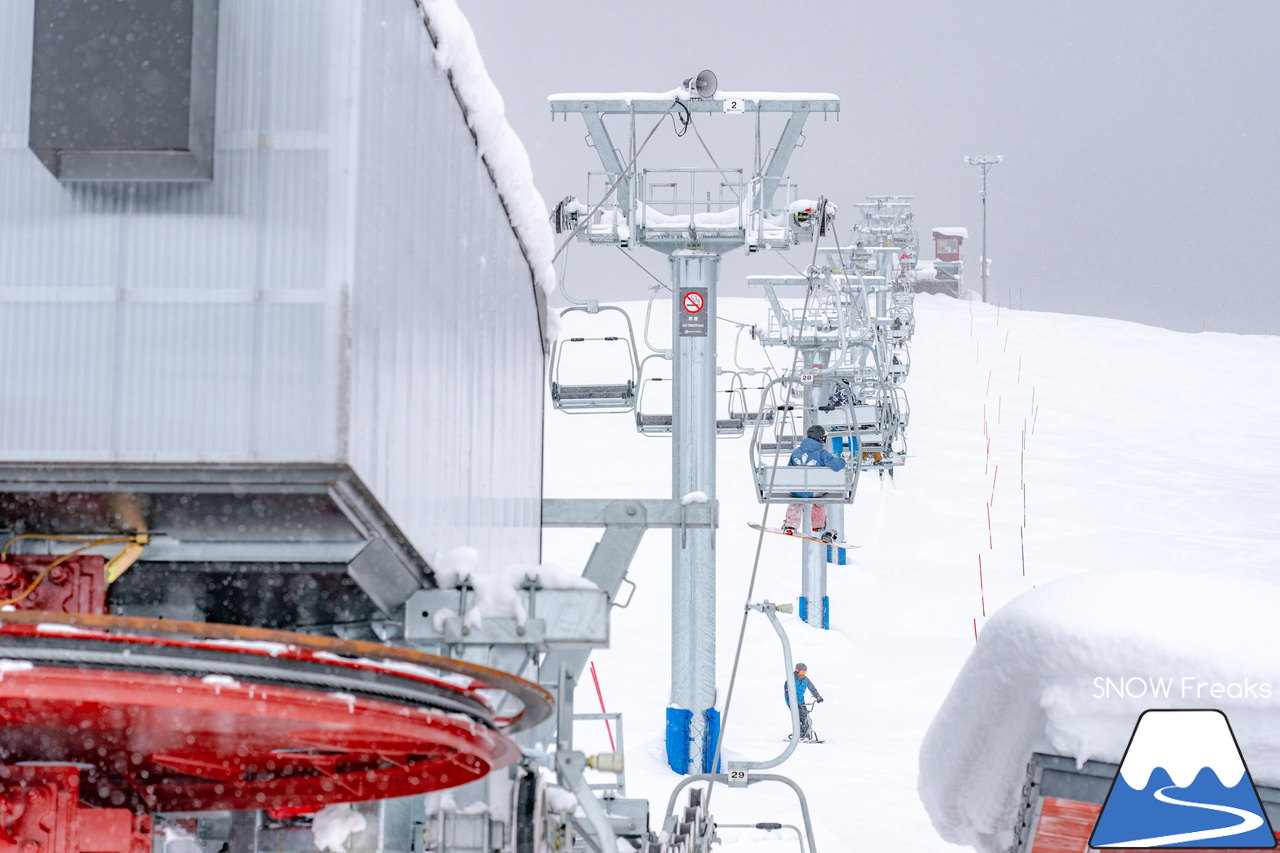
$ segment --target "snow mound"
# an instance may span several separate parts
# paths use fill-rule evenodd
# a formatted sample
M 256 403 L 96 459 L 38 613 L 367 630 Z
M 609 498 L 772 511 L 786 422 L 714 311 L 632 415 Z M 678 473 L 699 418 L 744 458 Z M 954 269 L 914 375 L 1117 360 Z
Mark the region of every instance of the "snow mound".
M 1280 625 L 1273 617 L 1280 600 L 1280 581 L 1231 576 L 1226 573 L 1136 569 L 1085 574 L 1051 583 L 1018 597 L 993 615 L 925 735 L 919 757 L 918 792 L 937 832 L 948 842 L 971 845 L 984 853 L 1001 853 L 1009 848 L 1029 758 L 1036 752 L 1119 763 L 1140 714 L 1150 708 L 1217 708 L 1226 714 L 1256 784 L 1280 784 L 1280 730 L 1273 724 L 1280 709 Z
M 514 618 L 522 627 L 529 617 L 519 591 L 529 582 L 543 589 L 599 589 L 595 584 L 577 574 L 550 563 L 536 565 L 482 566 L 478 550 L 467 545 L 450 550 L 433 554 L 430 560 L 438 586 L 443 589 L 455 588 L 469 584 L 475 590 L 475 604 L 463 616 L 464 627 L 479 628 L 484 618 Z M 441 630 L 445 620 L 457 615 L 444 609 L 437 611 L 433 619 L 434 630 Z
M 315 815 L 311 829 L 316 847 L 320 850 L 332 853 L 342 853 L 345 849 L 348 838 L 354 833 L 362 831 L 367 827 L 366 818 L 354 809 L 352 805 L 344 803 L 327 806 Z

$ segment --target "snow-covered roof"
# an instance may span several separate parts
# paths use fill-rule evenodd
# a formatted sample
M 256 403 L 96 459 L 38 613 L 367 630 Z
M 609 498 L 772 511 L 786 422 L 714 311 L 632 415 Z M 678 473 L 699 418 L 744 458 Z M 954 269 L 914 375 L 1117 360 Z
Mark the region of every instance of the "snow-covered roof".
M 1280 655 L 1280 623 L 1273 617 L 1280 598 L 1280 581 L 1232 576 L 1226 573 L 1138 569 L 1085 574 L 1040 586 L 995 612 L 924 737 L 919 762 L 919 793 L 936 830 L 948 842 L 971 845 L 984 853 L 1002 853 L 1010 848 L 1028 761 L 1034 752 L 1119 763 L 1140 714 L 1150 708 L 1220 709 L 1226 714 L 1256 784 L 1280 784 Z
M 555 290 L 555 279 L 552 263 L 554 243 L 545 202 L 535 187 L 527 151 L 506 120 L 502 97 L 487 73 L 471 27 L 454 0 L 416 0 L 434 44 L 436 66 L 447 74 L 476 141 L 478 150 L 488 168 L 537 283 L 549 297 Z
M 932 232 L 935 237 L 957 237 L 963 240 L 967 240 L 969 236 L 968 228 L 960 226 L 944 226 L 932 228 Z

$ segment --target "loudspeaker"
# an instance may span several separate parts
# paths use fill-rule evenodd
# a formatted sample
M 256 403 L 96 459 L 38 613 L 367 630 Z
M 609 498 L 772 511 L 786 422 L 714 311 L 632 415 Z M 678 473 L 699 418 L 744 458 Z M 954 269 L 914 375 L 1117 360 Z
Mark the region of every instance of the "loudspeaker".
M 718 83 L 716 75 L 711 70 L 704 70 L 683 81 L 683 87 L 688 94 L 690 98 L 701 99 L 708 99 L 713 97 L 717 89 Z

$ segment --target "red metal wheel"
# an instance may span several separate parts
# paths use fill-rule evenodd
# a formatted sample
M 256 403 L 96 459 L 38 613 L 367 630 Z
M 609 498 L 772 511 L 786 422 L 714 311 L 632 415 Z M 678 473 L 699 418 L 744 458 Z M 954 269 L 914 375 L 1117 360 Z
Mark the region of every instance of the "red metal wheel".
M 152 811 L 199 811 L 219 809 L 284 808 L 397 797 L 465 784 L 517 759 L 519 750 L 508 738 L 461 715 L 339 693 L 250 683 L 212 675 L 203 679 L 170 674 L 8 663 L 0 684 L 0 746 L 5 764 L 57 761 L 86 767 L 81 800 L 102 807 L 123 806 Z
M 5 612 L 0 621 L 0 777 L 15 765 L 74 765 L 80 768 L 79 801 L 97 809 L 123 808 L 136 813 L 238 809 L 317 809 L 327 804 L 399 797 L 465 784 L 515 761 L 520 749 L 501 731 L 480 691 L 499 687 L 523 700 L 525 711 L 507 725 L 533 724 L 550 712 L 549 696 L 537 686 L 501 672 L 401 648 L 237 627 L 96 616 Z

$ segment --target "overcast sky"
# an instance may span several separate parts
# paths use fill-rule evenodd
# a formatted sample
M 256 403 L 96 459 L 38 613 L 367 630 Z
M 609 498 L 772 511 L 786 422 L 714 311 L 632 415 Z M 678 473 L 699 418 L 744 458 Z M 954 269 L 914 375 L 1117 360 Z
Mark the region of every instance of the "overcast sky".
M 538 187 L 549 205 L 569 194 L 585 195 L 587 171 L 601 169 L 580 118 L 551 123 L 546 97 L 559 91 L 666 91 L 703 67 L 717 73 L 722 90 L 829 91 L 843 99 L 839 122 L 812 117 L 788 171 L 805 197 L 825 195 L 841 206 L 840 234 L 856 222 L 856 203 L 873 194 L 913 195 L 923 257 L 933 257 L 928 229 L 941 225 L 968 226 L 969 285 L 977 290 L 981 234 L 980 173 L 963 156 L 1002 153 L 1006 160 L 990 171 L 988 205 L 989 301 L 1032 309 L 1114 317 L 1177 329 L 1279 334 L 1280 180 L 1280 2 L 1265 0 L 1146 2 L 913 2 L 670 0 L 624 3 L 607 0 L 460 0 L 514 127 L 529 151 Z M 567 287 L 581 297 L 642 298 L 652 282 L 613 247 L 571 246 Z M 739 116 L 705 117 L 698 126 L 720 165 L 751 167 L 752 124 Z M 680 140 L 663 128 L 643 155 L 641 167 L 711 166 L 692 133 Z M 745 258 L 739 250 L 722 268 L 721 293 L 744 294 L 743 276 L 791 271 L 772 253 Z M 632 256 L 666 280 L 665 258 L 640 248 Z M 803 268 L 810 255 L 800 246 L 787 259 Z

